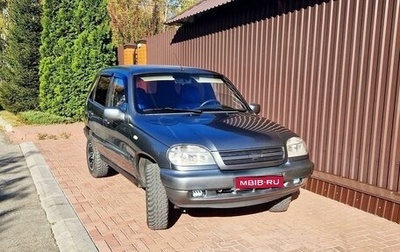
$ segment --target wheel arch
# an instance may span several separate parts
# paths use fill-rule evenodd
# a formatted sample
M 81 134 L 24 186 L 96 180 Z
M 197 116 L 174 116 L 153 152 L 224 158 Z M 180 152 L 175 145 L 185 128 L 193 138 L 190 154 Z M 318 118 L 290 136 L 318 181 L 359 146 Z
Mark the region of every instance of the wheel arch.
M 145 188 L 146 186 L 145 172 L 146 166 L 150 163 L 157 163 L 155 159 L 148 155 L 144 153 L 142 153 L 138 155 L 136 161 L 136 165 L 140 179 L 142 185 L 141 186 Z

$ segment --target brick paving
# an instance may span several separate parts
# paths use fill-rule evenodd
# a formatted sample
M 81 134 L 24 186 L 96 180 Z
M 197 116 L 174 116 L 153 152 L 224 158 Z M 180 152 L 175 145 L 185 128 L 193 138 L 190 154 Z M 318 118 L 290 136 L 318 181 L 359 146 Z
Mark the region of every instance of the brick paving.
M 270 213 L 262 206 L 239 209 L 191 209 L 177 216 L 174 224 L 169 230 L 153 231 L 148 229 L 146 223 L 145 192 L 131 183 L 120 174 L 100 179 L 92 178 L 87 169 L 85 157 L 85 146 L 86 140 L 83 134 L 83 123 L 77 123 L 69 125 L 29 126 L 16 127 L 13 132 L 7 134 L 14 143 L 33 141 L 44 157 L 58 182 L 100 251 L 264 251 L 361 251 L 382 251 L 389 252 L 400 251 L 400 225 L 302 189 L 298 198 L 293 201 L 288 211 L 284 213 Z

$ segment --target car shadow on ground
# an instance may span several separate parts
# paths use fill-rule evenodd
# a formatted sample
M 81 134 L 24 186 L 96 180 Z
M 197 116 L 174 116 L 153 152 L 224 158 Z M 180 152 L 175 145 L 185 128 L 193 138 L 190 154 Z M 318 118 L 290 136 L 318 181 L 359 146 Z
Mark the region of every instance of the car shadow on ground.
M 187 214 L 193 217 L 199 218 L 206 217 L 232 217 L 237 216 L 250 215 L 268 211 L 275 203 L 275 201 L 271 202 L 252 206 L 235 208 L 196 208 L 178 209 L 174 209 L 171 205 L 170 214 L 170 223 L 169 228 L 171 227 L 178 221 L 182 214 Z M 295 192 L 297 193 L 292 194 L 292 201 L 296 200 L 300 196 L 300 191 Z

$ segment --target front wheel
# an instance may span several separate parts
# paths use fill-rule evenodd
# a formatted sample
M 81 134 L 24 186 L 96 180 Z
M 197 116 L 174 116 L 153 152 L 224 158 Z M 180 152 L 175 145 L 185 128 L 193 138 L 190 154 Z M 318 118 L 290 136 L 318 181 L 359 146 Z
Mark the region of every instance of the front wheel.
M 160 173 L 160 169 L 158 165 L 154 163 L 150 163 L 145 167 L 146 191 L 146 196 L 147 218 L 147 224 L 150 229 L 155 230 L 160 230 L 168 228 L 169 211 L 169 201 L 164 187 L 161 181 Z
M 109 167 L 101 158 L 100 154 L 97 148 L 94 143 L 90 140 L 87 140 L 86 151 L 87 163 L 89 170 L 90 174 L 94 177 L 97 178 L 106 176 L 108 173 L 110 168 Z

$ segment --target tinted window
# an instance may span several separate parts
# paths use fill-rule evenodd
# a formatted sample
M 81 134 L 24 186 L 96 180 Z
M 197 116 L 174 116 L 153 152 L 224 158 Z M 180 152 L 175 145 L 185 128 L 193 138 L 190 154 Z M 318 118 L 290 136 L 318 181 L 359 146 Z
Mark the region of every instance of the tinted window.
M 111 97 L 111 106 L 114 107 L 118 107 L 124 110 L 126 106 L 126 102 L 125 89 L 124 81 L 122 79 L 115 77 L 113 80 L 113 87 Z
M 112 77 L 106 76 L 100 76 L 99 80 L 96 86 L 95 92 L 95 96 L 94 100 L 100 104 L 104 106 L 106 105 L 106 101 L 108 88 L 110 84 L 111 78 Z

